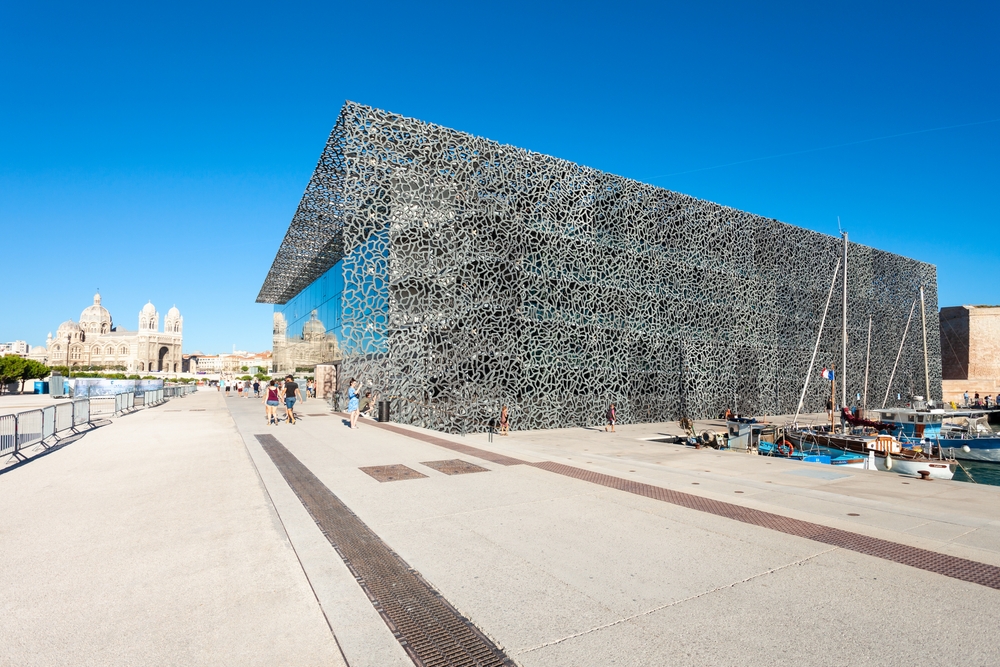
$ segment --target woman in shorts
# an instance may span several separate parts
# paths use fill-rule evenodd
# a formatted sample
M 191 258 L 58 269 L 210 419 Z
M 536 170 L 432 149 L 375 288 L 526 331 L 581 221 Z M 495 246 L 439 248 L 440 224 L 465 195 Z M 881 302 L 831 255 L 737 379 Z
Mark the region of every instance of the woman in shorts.
M 264 397 L 264 401 L 266 409 L 266 417 L 268 426 L 272 424 L 277 425 L 277 420 L 275 411 L 280 402 L 279 399 L 279 393 L 274 380 L 271 380 L 265 388 Z
M 509 414 L 507 405 L 503 405 L 500 413 L 499 422 L 499 434 L 503 436 L 508 435 L 509 429 Z

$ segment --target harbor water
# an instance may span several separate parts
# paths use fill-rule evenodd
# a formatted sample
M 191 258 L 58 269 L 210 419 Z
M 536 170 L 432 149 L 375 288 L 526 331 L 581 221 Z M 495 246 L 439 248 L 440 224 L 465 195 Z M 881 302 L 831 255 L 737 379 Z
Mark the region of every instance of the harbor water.
M 959 481 L 970 482 L 974 480 L 976 483 L 1000 486 L 1000 464 L 991 462 L 969 461 L 961 460 L 961 466 L 955 472 L 954 480 Z M 973 479 L 969 479 L 970 474 Z

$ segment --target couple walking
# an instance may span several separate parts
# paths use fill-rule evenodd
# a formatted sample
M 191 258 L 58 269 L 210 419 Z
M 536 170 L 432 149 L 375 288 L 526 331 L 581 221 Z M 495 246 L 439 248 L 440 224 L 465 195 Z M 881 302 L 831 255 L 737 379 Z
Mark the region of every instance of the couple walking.
M 268 425 L 277 425 L 278 421 L 276 411 L 280 404 L 284 402 L 286 413 L 286 421 L 293 426 L 296 422 L 293 407 L 297 400 L 302 398 L 298 385 L 291 375 L 287 375 L 284 383 L 279 385 L 275 380 L 270 380 L 266 388 L 264 400 Z

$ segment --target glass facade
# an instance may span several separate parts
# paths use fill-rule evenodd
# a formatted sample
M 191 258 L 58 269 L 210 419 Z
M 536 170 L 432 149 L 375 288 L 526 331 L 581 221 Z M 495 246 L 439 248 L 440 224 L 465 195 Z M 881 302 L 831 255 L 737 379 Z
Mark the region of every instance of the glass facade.
M 287 303 L 275 305 L 274 313 L 281 313 L 286 323 L 286 335 L 290 338 L 301 337 L 303 333 L 303 325 L 310 321 L 312 311 L 316 311 L 317 319 L 324 325 L 324 332 L 336 336 L 341 340 L 342 314 L 344 286 L 343 261 L 336 264 Z
M 338 262 L 286 303 L 275 306 L 274 313 L 273 348 L 275 371 L 280 373 L 311 369 L 320 363 L 339 361 L 342 357 L 343 324 L 344 271 L 343 262 Z

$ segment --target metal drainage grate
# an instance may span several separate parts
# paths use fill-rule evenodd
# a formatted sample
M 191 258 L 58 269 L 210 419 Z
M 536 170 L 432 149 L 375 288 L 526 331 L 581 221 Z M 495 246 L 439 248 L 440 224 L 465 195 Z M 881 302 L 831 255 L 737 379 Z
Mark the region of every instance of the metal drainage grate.
M 448 460 L 421 462 L 421 464 L 447 475 L 453 475 L 482 472 L 488 471 L 488 469 L 459 459 Z
M 521 460 L 486 450 L 457 443 L 420 432 L 401 428 L 387 423 L 371 422 L 373 426 L 455 451 L 461 453 L 506 466 L 524 464 L 528 462 Z
M 313 417 L 320 417 L 331 416 L 327 413 L 309 413 L 304 416 Z
M 427 476 L 402 464 L 364 467 L 358 469 L 380 482 L 386 482 L 410 479 L 426 478 Z
M 754 525 L 914 567 L 946 576 L 1000 590 L 1000 567 L 952 556 L 775 514 L 698 496 L 552 462 L 529 463 L 528 465 L 570 477 Z
M 194 412 L 198 412 L 205 411 L 205 409 L 191 409 L 188 411 Z
M 355 577 L 387 625 L 416 665 L 424 667 L 513 667 L 514 663 L 498 647 L 436 591 L 395 553 L 306 467 L 273 436 L 264 434 L 255 436 L 289 485 Z

